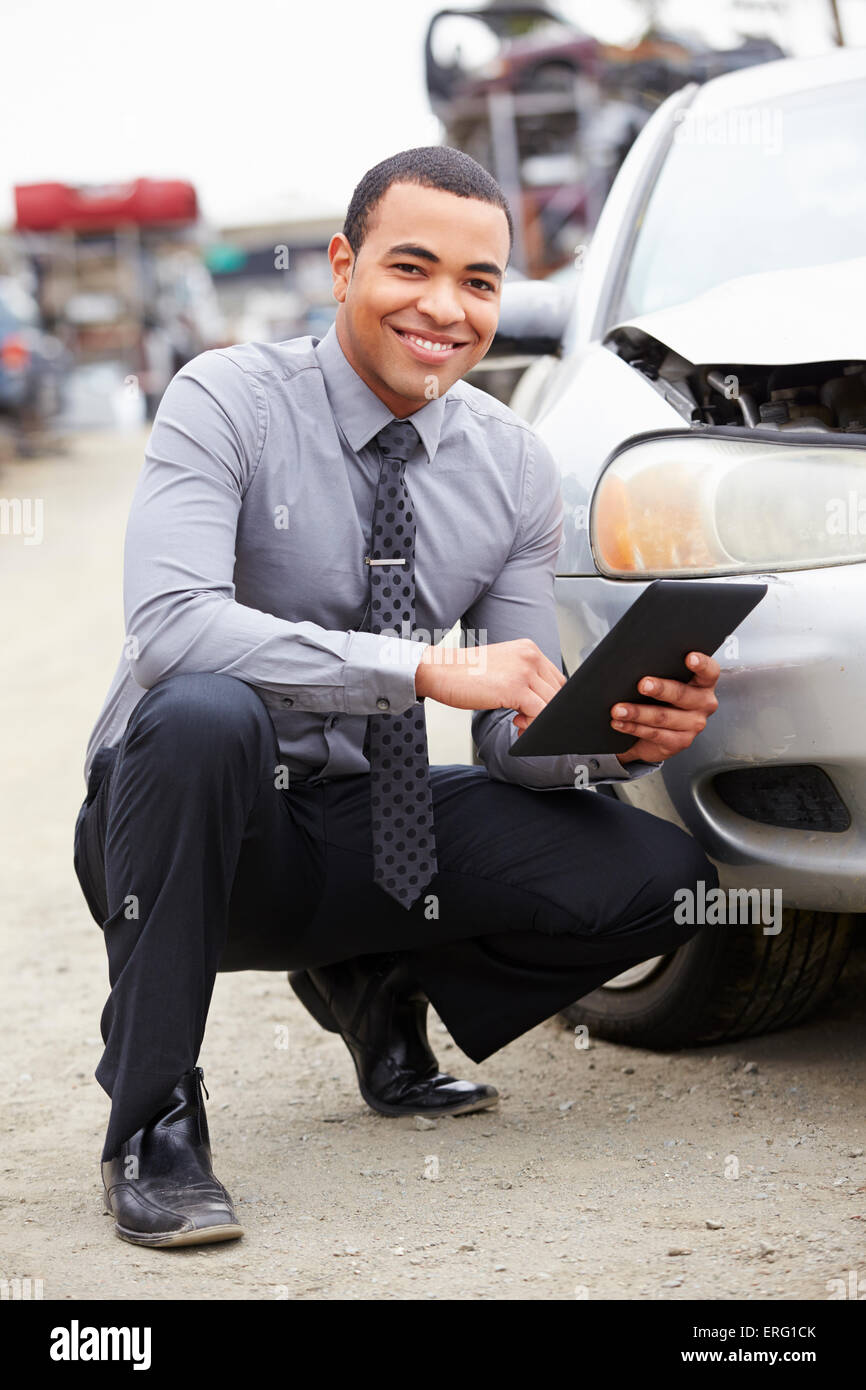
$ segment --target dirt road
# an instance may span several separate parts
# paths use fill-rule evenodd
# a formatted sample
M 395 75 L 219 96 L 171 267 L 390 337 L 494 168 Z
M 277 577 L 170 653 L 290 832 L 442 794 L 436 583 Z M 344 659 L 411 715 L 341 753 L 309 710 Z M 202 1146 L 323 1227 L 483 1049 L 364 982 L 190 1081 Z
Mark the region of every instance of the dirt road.
M 235 1197 L 246 1236 L 228 1245 L 168 1252 L 142 1250 L 119 1242 L 102 1212 L 98 1161 L 109 1104 L 92 1075 L 101 1050 L 97 1021 L 108 989 L 103 946 L 72 871 L 72 828 L 83 795 L 82 752 L 121 646 L 120 566 L 125 518 L 147 433 L 77 437 L 67 456 L 7 463 L 0 474 L 0 496 L 42 500 L 42 543 L 26 545 L 24 534 L 0 534 L 6 670 L 0 691 L 2 767 L 4 1061 L 0 1121 L 0 1277 L 41 1279 L 45 1299 L 110 1298 L 817 1299 L 866 1287 L 863 960 L 850 969 L 834 1005 L 820 1020 L 790 1033 L 709 1052 L 653 1054 L 597 1043 L 579 1050 L 569 1029 L 553 1019 L 475 1068 L 431 1018 L 431 1035 L 445 1067 L 493 1082 L 503 1094 L 499 1110 L 424 1127 L 376 1116 L 360 1101 L 346 1048 L 308 1018 L 281 975 L 254 972 L 219 976 L 202 1056 L 217 1173 Z M 465 724 L 447 711 L 430 747 L 434 762 L 463 757 Z

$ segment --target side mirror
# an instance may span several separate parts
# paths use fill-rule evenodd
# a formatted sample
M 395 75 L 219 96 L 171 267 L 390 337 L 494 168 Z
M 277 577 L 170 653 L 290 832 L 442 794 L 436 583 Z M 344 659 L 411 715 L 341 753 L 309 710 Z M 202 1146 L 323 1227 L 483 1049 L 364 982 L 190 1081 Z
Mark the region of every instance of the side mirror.
M 513 282 L 507 281 L 503 288 L 498 329 L 488 354 L 505 355 L 537 356 L 559 352 L 575 296 L 575 285 L 539 280 L 522 279 Z

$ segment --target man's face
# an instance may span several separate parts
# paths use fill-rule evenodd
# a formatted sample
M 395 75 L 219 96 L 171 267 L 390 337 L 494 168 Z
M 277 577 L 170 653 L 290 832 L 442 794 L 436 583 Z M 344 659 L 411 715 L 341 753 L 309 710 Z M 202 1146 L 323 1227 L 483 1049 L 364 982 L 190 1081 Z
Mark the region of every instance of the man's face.
M 338 308 L 336 326 L 340 346 L 355 371 L 399 418 L 417 411 L 467 373 L 488 351 L 498 323 L 502 281 L 509 252 L 508 226 L 503 210 L 494 204 L 412 184 L 392 184 L 371 214 L 367 235 L 355 258 L 343 234 L 333 236 L 329 249 Z

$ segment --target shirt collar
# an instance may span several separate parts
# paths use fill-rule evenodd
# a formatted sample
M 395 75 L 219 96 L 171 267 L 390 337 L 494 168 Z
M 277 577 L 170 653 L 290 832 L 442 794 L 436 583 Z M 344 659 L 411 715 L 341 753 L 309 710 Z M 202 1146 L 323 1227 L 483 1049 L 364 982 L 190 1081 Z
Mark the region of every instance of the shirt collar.
M 348 361 L 340 345 L 334 323 L 315 346 L 330 406 L 337 421 L 352 449 L 357 452 L 372 440 L 377 433 L 395 417 L 385 404 L 360 377 Z M 445 395 L 434 399 L 407 418 L 417 429 L 428 463 L 433 464 L 439 443 L 445 407 Z

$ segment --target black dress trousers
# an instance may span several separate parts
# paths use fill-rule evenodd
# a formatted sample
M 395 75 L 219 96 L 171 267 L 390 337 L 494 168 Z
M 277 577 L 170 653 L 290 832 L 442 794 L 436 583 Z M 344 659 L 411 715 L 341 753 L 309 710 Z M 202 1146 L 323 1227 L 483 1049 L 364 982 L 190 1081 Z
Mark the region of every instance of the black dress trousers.
M 415 975 L 459 1046 L 477 1062 L 638 961 L 674 950 L 700 928 L 673 921 L 677 889 L 718 886 L 717 870 L 685 831 L 624 802 L 576 789 L 537 791 L 493 780 L 481 766 L 447 765 L 431 767 L 438 872 L 408 911 L 374 883 L 368 775 L 283 787 L 276 772 L 281 760 L 271 715 L 252 686 L 225 674 L 179 674 L 161 680 L 141 697 L 116 748 L 98 750 L 75 826 L 73 863 L 90 912 L 104 932 L 111 990 L 100 1021 L 105 1049 L 94 1074 L 113 1101 L 103 1158 L 153 1116 L 181 1074 L 196 1064 L 217 970 L 304 968 L 383 951 L 408 951 Z

